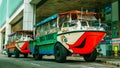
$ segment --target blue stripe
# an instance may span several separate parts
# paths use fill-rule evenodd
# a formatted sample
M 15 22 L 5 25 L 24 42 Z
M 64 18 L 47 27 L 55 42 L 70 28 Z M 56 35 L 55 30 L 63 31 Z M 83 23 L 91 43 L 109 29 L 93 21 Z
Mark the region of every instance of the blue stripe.
M 34 27 L 37 27 L 46 23 L 47 23 L 52 20 L 56 18 L 57 18 L 58 14 L 55 14 L 45 19 L 34 25 Z

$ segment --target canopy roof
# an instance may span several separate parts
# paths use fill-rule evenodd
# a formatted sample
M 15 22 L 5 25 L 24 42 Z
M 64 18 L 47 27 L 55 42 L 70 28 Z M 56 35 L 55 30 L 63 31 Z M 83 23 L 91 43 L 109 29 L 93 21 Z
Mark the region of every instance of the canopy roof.
M 65 15 L 74 14 L 78 14 L 89 15 L 93 15 L 97 13 L 93 12 L 88 12 L 75 10 L 71 10 L 73 11 L 62 12 L 62 13 L 55 14 L 47 18 L 46 18 L 43 20 L 34 25 L 34 27 L 37 27 L 46 23 L 47 23 L 52 20 L 56 18 L 61 15 Z
M 19 30 L 21 31 L 17 31 L 10 34 L 7 36 L 9 37 L 13 36 L 18 33 L 27 33 L 25 34 L 29 33 L 33 34 L 33 31 L 29 30 Z
M 89 15 L 93 15 L 97 13 L 93 12 L 90 12 L 86 11 L 85 13 L 85 11 L 73 10 L 71 11 L 60 13 L 57 14 L 62 15 L 66 14 L 64 15 L 69 14 L 82 14 Z

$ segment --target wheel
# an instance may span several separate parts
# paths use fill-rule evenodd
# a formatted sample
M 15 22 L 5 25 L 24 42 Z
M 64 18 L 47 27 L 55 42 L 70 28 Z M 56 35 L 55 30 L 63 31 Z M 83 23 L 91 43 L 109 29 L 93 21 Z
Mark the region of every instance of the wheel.
M 90 54 L 88 54 L 83 56 L 85 60 L 85 61 L 90 62 L 94 62 L 96 60 L 97 54 L 97 50 L 96 49 Z
M 16 47 L 14 50 L 15 58 L 19 58 L 20 52 Z
M 9 48 L 7 52 L 8 53 L 8 57 L 9 57 L 13 56 L 10 54 Z
M 35 48 L 35 52 L 34 56 L 35 60 L 41 60 L 43 55 L 41 54 L 39 54 L 39 47 L 37 45 Z
M 27 58 L 28 57 L 28 53 L 26 54 L 24 54 L 24 58 Z
M 64 63 L 66 61 L 67 51 L 63 45 L 59 43 L 57 43 L 54 48 L 54 52 L 55 60 L 60 63 Z

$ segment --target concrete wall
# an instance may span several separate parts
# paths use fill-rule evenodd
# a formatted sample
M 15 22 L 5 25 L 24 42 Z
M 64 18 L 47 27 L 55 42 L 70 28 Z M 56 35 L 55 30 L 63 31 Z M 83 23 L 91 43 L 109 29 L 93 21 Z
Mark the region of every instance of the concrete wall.
M 34 18 L 34 5 L 30 4 L 31 0 L 24 0 L 24 5 L 23 18 L 23 30 L 33 30 Z M 29 23 L 29 27 L 28 25 Z

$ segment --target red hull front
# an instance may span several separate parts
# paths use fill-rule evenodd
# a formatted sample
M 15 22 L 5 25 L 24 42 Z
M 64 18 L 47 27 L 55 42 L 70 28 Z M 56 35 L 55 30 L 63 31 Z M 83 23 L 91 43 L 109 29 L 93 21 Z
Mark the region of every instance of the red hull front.
M 71 49 L 72 50 L 74 54 L 89 54 L 94 51 L 94 50 L 98 44 L 100 41 L 101 43 L 101 41 L 105 35 L 105 32 L 86 32 L 73 44 L 67 44 L 69 45 L 69 49 Z
M 29 42 L 25 42 L 21 48 L 20 49 L 22 53 L 30 53 L 29 44 Z

